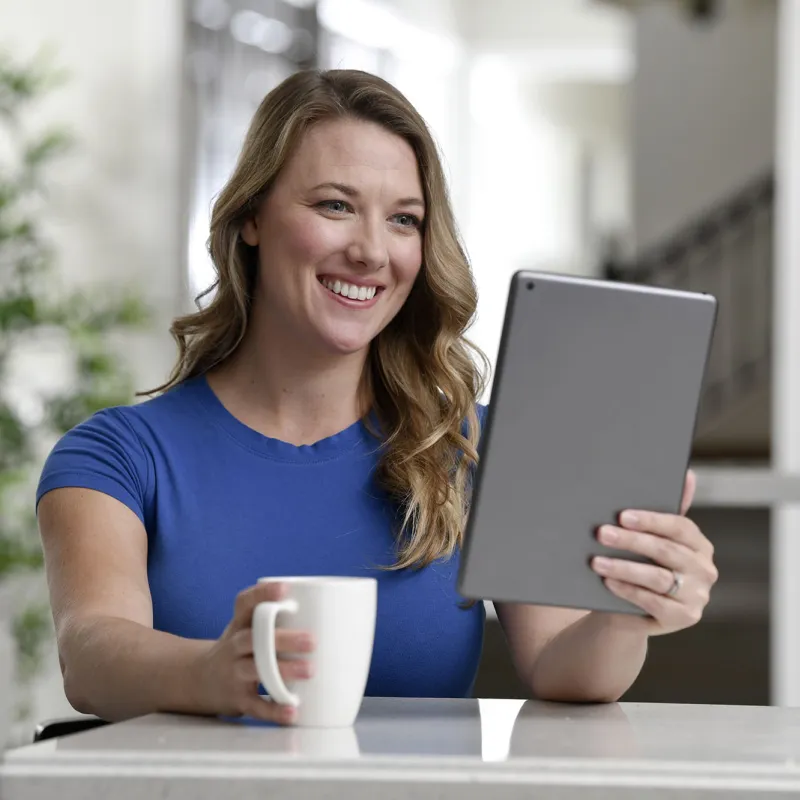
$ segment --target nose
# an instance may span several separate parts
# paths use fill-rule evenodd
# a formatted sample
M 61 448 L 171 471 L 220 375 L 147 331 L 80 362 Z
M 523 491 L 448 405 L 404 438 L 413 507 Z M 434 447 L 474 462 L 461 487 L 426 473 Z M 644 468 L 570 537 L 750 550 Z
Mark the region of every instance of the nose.
M 352 263 L 357 264 L 370 271 L 379 269 L 388 265 L 389 258 L 383 222 L 364 220 L 356 229 L 347 250 L 347 257 Z

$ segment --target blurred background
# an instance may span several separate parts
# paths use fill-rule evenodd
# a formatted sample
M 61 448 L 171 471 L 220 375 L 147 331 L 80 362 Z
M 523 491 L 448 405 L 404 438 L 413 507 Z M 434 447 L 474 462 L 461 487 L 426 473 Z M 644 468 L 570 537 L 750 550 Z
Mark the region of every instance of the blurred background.
M 800 705 L 800 594 L 792 575 L 800 566 L 800 480 L 800 333 L 791 310 L 800 307 L 800 244 L 791 224 L 800 208 L 800 15 L 793 0 L 284 0 L 0 0 L 0 533 L 0 744 L 28 739 L 35 720 L 71 713 L 62 692 L 32 520 L 32 480 L 57 434 L 95 409 L 163 383 L 176 355 L 167 327 L 212 280 L 206 242 L 210 204 L 229 174 L 251 116 L 265 94 L 292 71 L 308 66 L 362 68 L 395 82 L 428 120 L 443 153 L 457 215 L 480 289 L 479 315 L 471 336 L 495 360 L 510 274 L 519 268 L 535 268 L 714 292 L 721 303 L 693 456 L 699 480 L 694 516 L 716 547 L 721 576 L 703 623 L 689 631 L 652 641 L 647 667 L 625 700 Z M 476 696 L 521 697 L 492 608 Z

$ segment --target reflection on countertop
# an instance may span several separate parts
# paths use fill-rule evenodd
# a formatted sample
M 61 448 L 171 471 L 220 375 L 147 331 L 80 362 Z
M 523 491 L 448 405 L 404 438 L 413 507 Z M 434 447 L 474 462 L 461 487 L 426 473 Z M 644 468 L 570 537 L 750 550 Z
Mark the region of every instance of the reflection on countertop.
M 5 763 L 70 761 L 143 761 L 163 763 L 274 763 L 304 761 L 417 762 L 421 760 L 517 763 L 559 760 L 645 762 L 664 767 L 667 763 L 733 765 L 800 767 L 800 710 L 757 707 L 635 704 L 569 705 L 536 701 L 366 698 L 355 727 L 344 729 L 285 728 L 246 720 L 235 722 L 176 715 L 155 715 L 9 751 Z

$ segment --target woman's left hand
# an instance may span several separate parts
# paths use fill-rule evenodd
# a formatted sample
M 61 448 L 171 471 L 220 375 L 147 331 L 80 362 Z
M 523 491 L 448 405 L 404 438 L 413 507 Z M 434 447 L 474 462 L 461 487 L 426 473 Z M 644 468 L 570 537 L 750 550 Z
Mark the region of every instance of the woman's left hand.
M 601 576 L 610 591 L 643 609 L 650 617 L 628 619 L 628 624 L 643 624 L 648 635 L 666 634 L 692 626 L 699 621 L 709 600 L 711 587 L 717 582 L 718 572 L 713 561 L 713 545 L 686 515 L 694 496 L 696 479 L 691 469 L 686 477 L 680 515 L 659 513 L 641 510 L 624 511 L 620 516 L 620 526 L 603 525 L 598 532 L 598 539 L 602 544 L 650 558 L 652 564 L 616 558 L 594 557 L 591 568 Z

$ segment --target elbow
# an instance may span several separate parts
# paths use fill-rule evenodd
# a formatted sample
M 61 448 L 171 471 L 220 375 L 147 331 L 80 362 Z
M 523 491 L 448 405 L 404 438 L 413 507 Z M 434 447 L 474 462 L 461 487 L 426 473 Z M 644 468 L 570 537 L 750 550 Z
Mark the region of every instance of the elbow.
M 87 680 L 75 655 L 77 648 L 71 630 L 63 629 L 57 632 L 59 665 L 62 677 L 62 683 L 65 696 L 70 705 L 78 714 L 95 714 L 91 700 L 91 692 L 87 690 Z
M 559 676 L 560 680 L 549 680 L 542 676 L 534 673 L 527 682 L 532 698 L 539 701 L 576 704 L 609 704 L 618 702 L 626 690 L 611 686 L 596 685 L 590 682 L 571 680 L 566 680 L 564 676 Z
M 72 668 L 61 658 L 61 667 L 64 691 L 66 698 L 70 705 L 77 713 L 84 714 L 93 714 L 95 713 L 91 705 L 90 699 L 76 670 Z
M 576 704 L 609 704 L 618 702 L 622 696 L 622 692 L 592 691 L 590 687 L 554 687 L 549 690 L 540 690 L 532 689 L 533 698 L 541 701 Z

